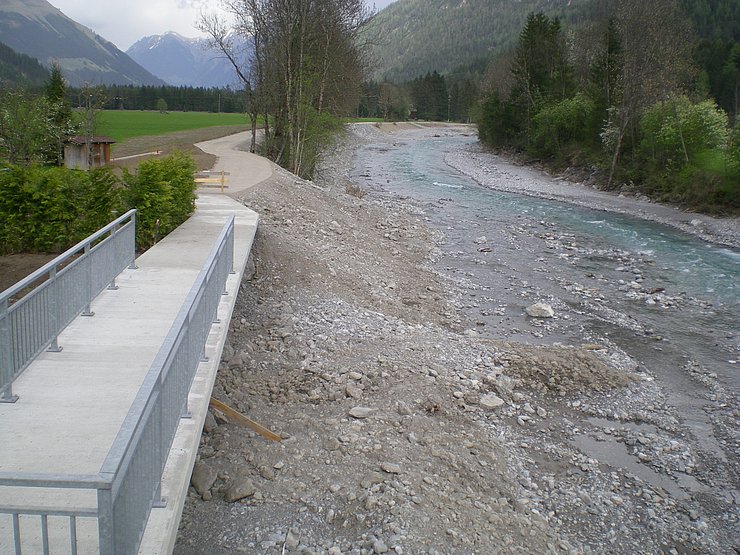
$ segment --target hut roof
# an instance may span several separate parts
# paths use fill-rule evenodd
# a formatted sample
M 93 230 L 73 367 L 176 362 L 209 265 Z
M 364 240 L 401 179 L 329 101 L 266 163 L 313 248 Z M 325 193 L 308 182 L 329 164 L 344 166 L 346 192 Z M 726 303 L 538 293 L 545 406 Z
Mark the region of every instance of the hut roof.
M 105 136 L 93 136 L 89 138 L 91 144 L 112 144 L 116 142 L 116 141 L 109 137 Z M 73 136 L 68 139 L 68 142 L 80 146 L 85 145 L 89 137 L 83 136 Z

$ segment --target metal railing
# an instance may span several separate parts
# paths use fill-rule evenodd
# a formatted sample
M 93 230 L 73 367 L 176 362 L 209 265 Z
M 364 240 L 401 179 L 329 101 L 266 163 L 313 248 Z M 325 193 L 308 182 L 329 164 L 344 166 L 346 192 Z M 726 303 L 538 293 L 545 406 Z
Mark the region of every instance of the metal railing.
M 217 309 L 225 289 L 227 277 L 233 270 L 234 236 L 234 217 L 232 216 L 223 229 L 205 265 L 189 293 L 142 385 L 99 473 L 112 483 L 111 490 L 98 490 L 100 554 L 120 554 L 133 552 L 131 546 L 140 542 L 151 507 L 165 502 L 161 497 L 160 480 L 180 418 L 189 416 L 187 405 L 188 393 L 200 362 L 205 362 L 205 345 L 212 323 L 217 322 Z
M 229 274 L 233 272 L 234 246 L 234 219 L 233 215 L 224 227 L 204 266 L 186 298 L 139 390 L 98 474 L 94 475 L 60 475 L 0 473 L 0 486 L 35 488 L 73 488 L 95 493 L 98 499 L 94 507 L 59 508 L 21 507 L 0 507 L 0 513 L 12 514 L 16 553 L 20 553 L 20 517 L 41 516 L 41 544 L 44 553 L 49 553 L 47 523 L 49 516 L 66 517 L 70 520 L 67 540 L 72 553 L 77 553 L 77 520 L 91 518 L 97 521 L 98 551 L 101 555 L 124 555 L 137 552 L 152 508 L 167 503 L 161 497 L 161 477 L 180 419 L 189 416 L 187 405 L 188 393 L 200 362 L 205 361 L 205 345 L 212 323 L 217 322 L 217 311 Z
M 127 266 L 134 267 L 136 210 L 131 210 L 77 244 L 10 288 L 0 294 L 0 402 L 14 402 L 18 398 L 12 394 L 12 383 L 36 356 L 44 350 L 60 351 L 57 336 L 79 314 L 91 316 L 90 303 L 105 288 L 116 289 L 115 279 Z M 28 289 L 44 278 L 47 279 L 26 293 Z M 23 294 L 19 300 L 11 305 L 11 299 Z

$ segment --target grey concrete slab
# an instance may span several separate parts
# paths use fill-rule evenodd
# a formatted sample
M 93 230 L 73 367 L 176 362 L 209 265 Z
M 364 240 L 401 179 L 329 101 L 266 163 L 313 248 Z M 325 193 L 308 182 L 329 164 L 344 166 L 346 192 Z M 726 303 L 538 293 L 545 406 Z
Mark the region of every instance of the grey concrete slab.
M 258 222 L 257 214 L 225 195 L 200 195 L 193 217 L 137 259 L 138 269 L 124 271 L 117 279 L 119 290 L 102 292 L 92 303 L 93 317 L 77 317 L 58 338 L 64 349 L 58 353 L 42 353 L 15 382 L 13 388 L 20 400 L 13 404 L 0 404 L 0 471 L 35 472 L 66 474 L 97 474 L 143 380 L 228 216 L 235 215 L 235 274 L 229 276 L 225 295 L 218 310 L 223 323 L 213 325 L 206 347 L 210 362 L 200 365 L 188 403 L 194 418 L 181 421 L 165 472 L 161 489 L 170 502 L 164 509 L 153 509 L 140 553 L 166 553 L 172 549 L 226 332 Z M 0 487 L 0 506 L 30 503 L 50 507 L 96 506 L 95 493 L 86 491 Z M 271 163 L 256 156 L 252 164 L 228 166 L 233 179 L 254 186 L 256 176 L 270 177 Z M 79 553 L 97 553 L 97 525 L 93 518 L 78 521 Z M 40 551 L 39 517 L 22 517 L 25 554 Z M 0 513 L 0 553 L 13 552 L 11 518 Z M 69 550 L 67 518 L 50 519 L 50 536 L 68 539 L 53 553 Z M 237 139 L 221 142 L 222 148 L 231 148 Z M 239 175 L 246 170 L 250 174 L 242 181 Z

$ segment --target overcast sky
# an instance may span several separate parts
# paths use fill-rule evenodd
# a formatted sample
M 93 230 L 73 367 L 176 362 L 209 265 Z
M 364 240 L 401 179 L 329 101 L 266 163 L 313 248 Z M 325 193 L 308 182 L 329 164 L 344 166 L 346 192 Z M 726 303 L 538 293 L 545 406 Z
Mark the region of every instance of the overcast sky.
M 125 52 L 133 43 L 146 36 L 162 34 L 168 31 L 174 31 L 185 37 L 201 36 L 194 26 L 201 9 L 208 12 L 217 11 L 219 4 L 218 0 L 86 0 L 49 0 L 51 4 L 75 21 L 89 28 Z M 395 0 L 366 0 L 369 5 L 374 4 L 379 10 Z

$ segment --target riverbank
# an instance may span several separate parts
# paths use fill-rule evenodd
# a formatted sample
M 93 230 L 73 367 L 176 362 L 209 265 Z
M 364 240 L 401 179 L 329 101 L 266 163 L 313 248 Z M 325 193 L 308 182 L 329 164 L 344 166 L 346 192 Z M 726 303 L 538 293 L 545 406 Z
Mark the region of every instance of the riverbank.
M 543 171 L 520 165 L 493 153 L 478 142 L 462 151 L 453 153 L 446 160 L 449 165 L 472 178 L 481 185 L 503 191 L 564 202 L 604 211 L 628 215 L 671 226 L 710 242 L 740 249 L 740 218 L 719 218 L 697 213 L 684 211 L 670 206 L 652 202 L 645 197 L 639 198 L 622 194 L 605 192 L 583 183 L 575 183 L 559 177 L 553 177 Z
M 499 266 L 504 285 L 487 293 L 466 276 L 456 281 L 436 270 L 449 238 L 429 224 L 425 208 L 413 200 L 390 195 L 380 187 L 364 190 L 349 178 L 355 146 L 370 142 L 391 150 L 399 141 L 427 140 L 449 131 L 441 128 L 381 134 L 371 126 L 354 126 L 354 132 L 324 163 L 314 184 L 281 171 L 243 196 L 243 203 L 260 213 L 261 225 L 253 251 L 253 276 L 243 283 L 213 395 L 283 435 L 282 443 L 269 443 L 213 413 L 206 424 L 175 553 L 453 554 L 731 552 L 737 504 L 727 493 L 736 488 L 736 462 L 704 460 L 658 382 L 618 345 L 569 330 L 577 340 L 564 344 L 553 339 L 586 303 L 599 304 L 593 289 L 580 289 L 581 303 L 556 305 L 555 319 L 528 317 L 517 303 L 536 297 L 517 269 Z M 696 376 L 714 396 L 712 413 L 729 442 L 735 402 L 710 374 L 697 367 Z M 625 451 L 622 465 L 595 455 L 593 446 L 616 444 Z M 499 332 L 540 337 L 540 345 L 490 338 Z M 549 227 L 549 243 L 559 256 L 574 247 Z M 496 328 L 480 312 L 484 295 L 495 298 Z M 649 349 L 657 345 L 648 330 L 638 330 Z M 507 231 L 526 232 L 522 229 L 493 229 L 508 246 Z M 475 252 L 486 247 L 469 240 Z M 526 260 L 527 251 L 512 254 Z

